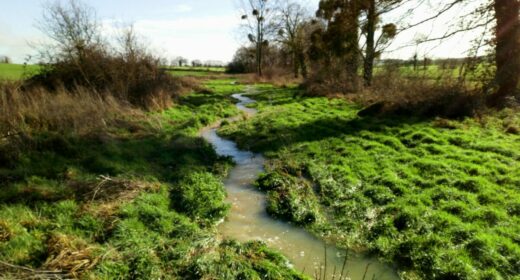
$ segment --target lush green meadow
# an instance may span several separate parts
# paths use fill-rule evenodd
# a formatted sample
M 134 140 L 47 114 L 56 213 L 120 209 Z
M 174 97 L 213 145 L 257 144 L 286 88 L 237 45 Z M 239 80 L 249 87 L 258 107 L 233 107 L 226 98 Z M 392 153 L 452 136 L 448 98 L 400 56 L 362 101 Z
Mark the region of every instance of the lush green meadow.
M 39 66 L 35 65 L 28 65 L 26 66 L 18 64 L 8 64 L 0 63 L 0 80 L 17 80 L 21 79 L 25 76 L 30 76 L 37 72 L 39 68 Z
M 225 125 L 219 133 L 238 142 L 240 146 L 263 153 L 270 158 L 266 174 L 258 180 L 258 186 L 268 192 L 268 210 L 272 215 L 305 226 L 317 234 L 342 246 L 373 252 L 385 260 L 396 264 L 406 279 L 520 279 L 520 114 L 516 111 L 506 111 L 479 119 L 454 120 L 405 118 L 397 116 L 381 118 L 371 117 L 360 118 L 356 115 L 360 108 L 341 99 L 303 97 L 297 89 L 279 89 L 261 85 L 262 93 L 254 96 L 261 114 L 244 122 Z
M 242 244 L 232 241 L 222 241 L 217 238 L 215 225 L 226 216 L 229 206 L 224 200 L 226 195 L 222 180 L 232 163 L 229 159 L 217 156 L 212 147 L 197 135 L 199 129 L 219 119 L 239 114 L 229 94 L 243 89 L 229 80 L 211 80 L 205 86 L 214 93 L 194 93 L 181 97 L 176 106 L 161 113 L 150 113 L 145 118 L 129 116 L 96 135 L 83 136 L 49 131 L 26 136 L 22 144 L 9 145 L 2 140 L 0 144 L 0 179 L 2 183 L 0 195 L 0 258 L 4 263 L 38 269 L 34 271 L 0 265 L 0 274 L 6 278 L 49 277 L 44 271 L 63 271 L 74 277 L 85 279 L 303 279 L 301 275 L 288 267 L 286 259 L 259 242 Z

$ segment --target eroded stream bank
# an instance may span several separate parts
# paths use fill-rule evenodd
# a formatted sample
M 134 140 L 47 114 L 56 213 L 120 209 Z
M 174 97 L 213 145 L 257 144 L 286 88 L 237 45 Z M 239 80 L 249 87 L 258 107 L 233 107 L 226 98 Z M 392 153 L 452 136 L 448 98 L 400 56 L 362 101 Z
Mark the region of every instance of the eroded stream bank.
M 264 170 L 265 159 L 262 155 L 240 150 L 234 142 L 221 138 L 216 132 L 218 128 L 205 128 L 200 135 L 213 145 L 219 155 L 232 157 L 236 165 L 230 172 L 228 178 L 224 181 L 228 194 L 228 201 L 233 205 L 226 221 L 219 228 L 220 233 L 226 238 L 231 238 L 239 241 L 260 240 L 266 242 L 269 246 L 282 252 L 291 262 L 297 270 L 302 271 L 311 276 L 327 263 L 327 279 L 333 279 L 333 270 L 337 272 L 335 277 L 337 280 L 344 263 L 346 252 L 333 246 L 327 246 L 327 256 L 325 256 L 325 247 L 323 242 L 303 229 L 281 221 L 276 220 L 269 216 L 265 210 L 266 198 L 265 194 L 257 190 L 253 185 L 256 179 Z M 372 279 L 373 275 L 377 279 L 400 279 L 392 267 L 381 263 L 376 259 L 357 254 L 349 253 L 346 269 L 351 280 L 363 279 L 366 271 L 367 279 Z M 250 116 L 256 114 L 256 110 L 247 107 L 247 104 L 256 102 L 240 93 L 232 96 L 239 101 L 236 106 Z

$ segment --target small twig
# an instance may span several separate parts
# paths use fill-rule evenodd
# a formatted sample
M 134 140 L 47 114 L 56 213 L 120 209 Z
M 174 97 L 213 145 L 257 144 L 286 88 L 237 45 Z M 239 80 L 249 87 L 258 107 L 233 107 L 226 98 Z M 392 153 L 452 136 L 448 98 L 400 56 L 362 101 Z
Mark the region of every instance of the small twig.
M 372 263 L 368 263 L 365 269 L 365 270 L 362 280 L 365 280 L 366 278 L 367 273 L 369 268 L 371 264 Z
M 27 278 L 28 279 L 40 279 L 38 278 L 45 279 L 67 279 L 68 273 L 61 271 L 50 271 L 38 270 L 12 264 L 2 261 L 0 261 L 0 265 L 7 267 L 11 269 L 16 270 L 23 271 L 28 274 L 33 274 L 31 275 L 35 277 Z
M 348 251 L 346 251 L 346 255 L 345 256 L 344 261 L 341 272 L 340 277 L 339 279 L 342 280 L 344 276 L 345 270 L 348 260 Z
M 97 185 L 97 186 L 94 192 L 93 196 L 91 200 L 91 202 L 94 202 L 95 199 L 97 194 L 106 183 L 110 181 L 110 182 L 115 181 L 109 177 L 101 175 L 101 176 L 98 177 L 103 180 Z
M 324 280 L 326 279 L 327 271 L 327 245 L 325 241 L 324 243 L 324 271 L 323 278 Z

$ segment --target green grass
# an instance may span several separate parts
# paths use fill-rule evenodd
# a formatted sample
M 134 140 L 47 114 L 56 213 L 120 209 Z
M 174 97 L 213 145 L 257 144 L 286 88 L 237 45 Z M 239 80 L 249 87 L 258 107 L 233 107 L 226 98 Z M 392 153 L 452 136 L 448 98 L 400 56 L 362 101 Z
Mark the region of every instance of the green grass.
M 479 64 L 475 69 L 470 70 L 466 68 L 462 69 L 462 65 L 457 65 L 443 68 L 441 65 L 429 65 L 425 67 L 420 62 L 418 66 L 414 71 L 413 66 L 398 66 L 395 70 L 391 65 L 389 69 L 384 66 L 377 66 L 374 70 L 374 74 L 377 75 L 389 70 L 390 71 L 396 71 L 400 77 L 411 79 L 426 79 L 442 81 L 449 80 L 458 80 L 463 75 L 467 82 L 482 82 L 483 79 L 488 80 L 494 75 L 496 66 L 492 65 L 488 65 L 484 63 Z
M 166 68 L 168 72 L 175 76 L 186 77 L 200 77 L 217 76 L 225 73 L 225 68 L 221 67 L 169 67 L 171 68 Z
M 176 106 L 161 113 L 151 113 L 149 121 L 135 120 L 124 121 L 97 135 L 86 136 L 66 135 L 50 132 L 34 135 L 24 141 L 24 146 L 0 144 L 0 259 L 5 262 L 40 269 L 69 271 L 74 277 L 97 279 L 303 279 L 302 275 L 291 269 L 283 256 L 267 248 L 265 244 L 256 242 L 243 244 L 217 240 L 215 225 L 227 215 L 229 206 L 225 201 L 225 190 L 221 180 L 232 164 L 229 158 L 219 157 L 210 145 L 197 136 L 197 130 L 217 120 L 238 113 L 230 94 L 243 89 L 231 80 L 212 80 L 205 85 L 215 93 L 195 93 L 182 97 Z M 19 271 L 2 271 L 3 275 L 23 278 Z
M 30 76 L 39 70 L 39 66 L 35 65 L 27 65 L 27 66 L 16 64 L 6 64 L 0 63 L 0 80 L 18 80 L 24 78 L 22 77 Z
M 212 72 L 225 72 L 226 68 L 224 67 L 203 67 L 205 66 L 197 67 L 188 66 L 185 66 L 181 67 L 171 67 L 167 68 L 176 71 L 193 71 Z
M 277 89 L 263 86 L 264 93 L 254 96 L 261 114 L 247 121 L 225 125 L 219 133 L 238 142 L 240 146 L 263 153 L 270 158 L 266 174 L 258 180 L 258 186 L 268 192 L 268 210 L 272 215 L 304 225 L 317 234 L 342 246 L 374 252 L 385 260 L 396 264 L 405 278 L 438 279 L 520 279 L 520 136 L 507 127 L 520 127 L 519 112 L 505 111 L 489 117 L 478 123 L 472 119 L 449 121 L 393 117 L 383 118 L 358 118 L 357 113 L 360 108 L 339 99 L 315 98 L 302 97 L 296 89 Z

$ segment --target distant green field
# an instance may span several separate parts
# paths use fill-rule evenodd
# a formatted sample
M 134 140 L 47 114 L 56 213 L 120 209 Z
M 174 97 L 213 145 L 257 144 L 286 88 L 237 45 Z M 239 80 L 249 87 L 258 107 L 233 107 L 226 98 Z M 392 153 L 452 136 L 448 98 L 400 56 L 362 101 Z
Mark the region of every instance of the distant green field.
M 28 65 L 26 66 L 18 64 L 5 64 L 1 63 L 0 66 L 0 80 L 16 80 L 21 79 L 25 75 L 29 76 L 32 75 L 38 70 L 39 66 L 37 65 Z
M 487 64 L 479 64 L 477 68 L 471 71 L 467 69 L 462 69 L 460 65 L 453 67 L 443 67 L 439 65 L 429 65 L 425 67 L 421 64 L 415 69 L 411 66 L 399 66 L 398 69 L 400 76 L 407 78 L 417 78 L 440 79 L 458 79 L 462 75 L 464 75 L 468 81 L 474 81 L 479 80 L 495 72 L 495 66 Z M 393 70 L 392 68 L 388 68 L 385 66 L 377 66 L 374 71 L 376 75 L 381 74 L 389 70 Z
M 216 72 L 202 71 L 182 70 L 169 70 L 168 72 L 174 76 L 178 76 L 183 77 L 187 76 L 196 77 L 202 77 L 207 76 L 223 74 L 220 72 Z
M 169 67 L 170 70 L 177 71 L 193 71 L 212 72 L 225 72 L 225 67 L 195 67 L 185 66 L 183 67 Z
M 223 74 L 225 72 L 225 68 L 221 67 L 169 67 L 165 69 L 170 73 L 175 76 L 180 76 L 182 77 L 187 76 L 196 77 L 211 76 Z

